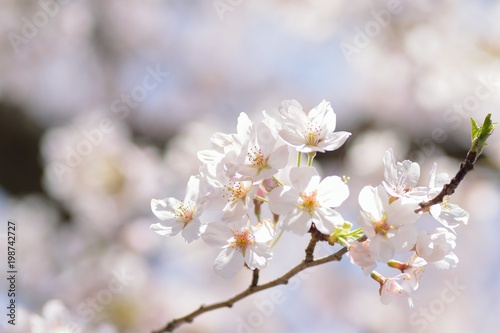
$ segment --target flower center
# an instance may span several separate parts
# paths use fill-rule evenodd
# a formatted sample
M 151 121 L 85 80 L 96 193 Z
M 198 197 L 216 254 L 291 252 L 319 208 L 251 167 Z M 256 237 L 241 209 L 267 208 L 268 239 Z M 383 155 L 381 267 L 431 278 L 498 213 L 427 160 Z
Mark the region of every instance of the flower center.
M 244 253 L 246 249 L 249 245 L 254 244 L 255 242 L 252 235 L 250 231 L 250 229 L 245 229 L 241 231 L 234 231 L 234 241 L 229 245 L 232 247 L 236 247 L 240 252 Z
M 308 127 L 308 131 L 306 135 L 305 136 L 306 141 L 306 145 L 313 146 L 317 146 L 317 145 L 321 140 L 322 142 L 321 136 L 321 132 L 320 127 L 313 127 L 313 125 L 311 125 Z
M 261 149 L 259 149 L 255 146 L 254 148 L 250 149 L 249 153 L 247 154 L 251 165 L 252 166 L 259 169 L 262 169 L 267 167 L 267 160 L 264 156 Z
M 309 194 L 305 193 L 300 193 L 301 202 L 299 207 L 303 210 L 308 212 L 312 216 L 316 208 L 320 206 L 316 199 L 316 191 L 313 192 Z
M 233 183 L 231 182 L 229 185 L 225 186 L 225 191 L 226 193 L 222 197 L 227 198 L 228 202 L 233 203 L 234 203 L 240 199 L 244 199 L 251 188 L 251 186 L 247 187 L 244 186 L 243 182 L 239 182 Z
M 379 234 L 383 236 L 386 236 L 389 231 L 395 228 L 387 222 L 387 215 L 386 217 L 385 213 L 380 221 L 373 221 L 373 223 L 374 229 L 376 234 Z
M 175 211 L 175 216 L 177 221 L 186 224 L 190 222 L 193 218 L 194 212 L 194 207 L 186 206 L 182 203 Z

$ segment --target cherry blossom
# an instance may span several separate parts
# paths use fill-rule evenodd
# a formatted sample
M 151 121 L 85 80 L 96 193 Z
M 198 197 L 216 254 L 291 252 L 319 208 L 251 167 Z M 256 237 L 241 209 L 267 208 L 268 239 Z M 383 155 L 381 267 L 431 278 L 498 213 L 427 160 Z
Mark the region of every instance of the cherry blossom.
M 329 176 L 322 180 L 314 167 L 294 167 L 290 169 L 289 176 L 291 184 L 275 188 L 269 193 L 269 209 L 274 213 L 280 215 L 284 215 L 281 225 L 284 230 L 289 230 L 299 234 L 304 234 L 308 232 L 313 222 L 317 230 L 324 234 L 328 234 L 332 233 L 334 228 L 342 226 L 344 222 L 343 218 L 334 208 L 340 206 L 349 194 L 348 186 L 337 176 Z
M 361 209 L 358 221 L 363 230 L 370 241 L 370 249 L 372 257 L 376 260 L 386 261 L 393 257 L 394 254 L 410 250 L 416 242 L 417 233 L 414 223 L 419 216 L 413 212 L 417 206 L 415 203 L 407 202 L 400 200 L 396 200 L 391 203 L 390 199 L 383 186 L 373 187 L 369 186 L 365 186 L 361 191 L 358 198 Z
M 356 265 L 362 268 L 363 274 L 367 275 L 377 266 L 376 261 L 372 258 L 369 247 L 370 243 L 370 239 L 362 242 L 355 242 L 350 245 L 348 255 L 352 264 Z
M 434 218 L 444 226 L 454 232 L 453 229 L 461 225 L 465 225 L 468 223 L 469 213 L 463 210 L 460 206 L 450 203 L 446 198 L 442 203 L 431 206 L 429 210 L 430 214 Z M 450 177 L 445 173 L 436 174 L 437 166 L 435 162 L 430 172 L 430 178 L 428 187 L 421 187 L 416 189 L 416 191 L 425 192 L 425 194 L 422 201 L 431 199 L 441 191 L 444 185 L 450 181 Z
M 456 235 L 444 228 L 436 228 L 431 234 L 423 230 L 419 235 L 416 244 L 416 253 L 428 262 L 433 264 L 437 267 L 443 269 L 455 267 L 458 262 L 458 259 L 452 251 L 456 245 Z
M 182 201 L 172 197 L 160 200 L 156 199 L 151 199 L 151 208 L 156 217 L 164 221 L 164 224 L 158 223 L 151 225 L 151 229 L 161 235 L 170 236 L 176 236 L 180 231 L 187 244 L 200 237 L 202 224 L 199 218 L 203 211 L 206 204 L 206 199 L 204 195 L 202 183 L 199 176 L 191 176 L 188 182 L 185 199 Z
M 295 100 L 288 100 L 282 102 L 279 112 L 279 116 L 274 117 L 274 123 L 278 128 L 279 134 L 284 141 L 297 149 L 297 151 L 306 153 L 315 152 L 322 152 L 336 150 L 347 140 L 351 133 L 343 131 L 335 132 L 336 124 L 336 115 L 331 107 L 330 103 L 324 100 L 317 106 L 308 112 L 304 112 L 301 105 Z
M 214 264 L 214 271 L 218 274 L 225 278 L 231 278 L 245 265 L 252 269 L 260 269 L 264 268 L 272 257 L 271 248 L 267 243 L 274 238 L 275 232 L 273 225 L 269 220 L 264 220 L 255 226 L 251 224 L 249 218 L 244 218 L 237 221 L 229 223 L 219 222 L 209 223 L 201 238 L 209 245 L 223 248 L 217 257 Z
M 420 168 L 419 164 L 408 160 L 401 162 L 396 162 L 392 149 L 386 151 L 383 159 L 384 165 L 384 175 L 385 181 L 381 182 L 389 195 L 395 198 L 405 198 L 422 201 L 414 197 L 415 192 L 412 193 L 413 188 L 416 186 L 420 176 Z
M 278 136 L 274 136 L 272 130 L 263 122 L 251 125 L 251 131 L 247 142 L 244 146 L 239 155 L 234 150 L 226 155 L 228 174 L 234 179 L 240 179 L 257 181 L 262 179 L 271 177 L 278 172 L 278 170 L 286 166 L 288 161 L 288 147 L 280 140 Z

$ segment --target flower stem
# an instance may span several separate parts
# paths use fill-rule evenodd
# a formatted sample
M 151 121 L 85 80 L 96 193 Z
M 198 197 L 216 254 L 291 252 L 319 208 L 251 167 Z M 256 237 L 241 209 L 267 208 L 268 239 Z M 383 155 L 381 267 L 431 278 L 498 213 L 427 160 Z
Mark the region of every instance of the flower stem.
M 271 245 L 270 247 L 271 249 L 274 248 L 275 245 L 277 244 L 281 237 L 283 233 L 283 230 L 281 230 L 277 237 Z
M 308 155 L 308 166 L 311 166 L 314 158 L 316 156 L 316 152 L 309 152 Z

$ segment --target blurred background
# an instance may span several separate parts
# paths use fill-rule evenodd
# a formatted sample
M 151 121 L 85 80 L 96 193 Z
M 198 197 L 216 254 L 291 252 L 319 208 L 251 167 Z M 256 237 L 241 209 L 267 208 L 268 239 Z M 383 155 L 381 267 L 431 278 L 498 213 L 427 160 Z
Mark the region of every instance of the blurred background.
M 94 1 L 72 0 L 0 0 L 0 212 L 2 248 L 6 247 L 7 220 L 17 223 L 17 326 L 8 325 L 2 313 L 1 332 L 148 332 L 205 304 L 225 299 L 246 288 L 252 275 L 244 270 L 229 282 L 213 274 L 212 264 L 218 252 L 200 241 L 185 245 L 181 237 L 163 238 L 149 229 L 150 224 L 158 222 L 150 211 L 150 198 L 183 197 L 188 177 L 198 171 L 197 151 L 208 148 L 209 137 L 216 132 L 235 132 L 238 114 L 245 111 L 254 121 L 262 118 L 261 110 L 276 110 L 283 99 L 297 99 L 307 111 L 325 99 L 331 102 L 337 116 L 337 129 L 354 133 L 340 150 L 317 156 L 324 175 L 350 175 L 351 198 L 339 209 L 345 218 L 355 222 L 358 211 L 357 196 L 363 185 L 378 185 L 383 178 L 382 154 L 391 147 L 399 160 L 410 159 L 421 164 L 423 186 L 433 163 L 438 162 L 438 171 L 454 175 L 470 144 L 470 116 L 481 122 L 489 111 L 497 121 L 500 117 L 500 3 L 496 1 L 332 1 L 320 0 L 244 1 L 124 0 Z M 380 303 L 377 284 L 346 260 L 306 271 L 287 285 L 278 287 L 279 303 L 270 289 L 239 302 L 231 309 L 214 310 L 179 328 L 178 332 L 449 332 L 493 332 L 499 324 L 500 270 L 499 220 L 500 216 L 500 134 L 497 130 L 476 167 L 451 199 L 470 213 L 469 225 L 457 229 L 458 268 L 446 271 L 429 268 L 414 299 L 415 306 L 411 310 L 404 301 L 385 306 Z M 286 234 L 275 249 L 273 261 L 261 275 L 261 281 L 271 280 L 301 261 L 308 239 Z M 8 305 L 6 280 L 2 278 L 1 309 Z M 317 256 L 337 250 L 320 245 Z M 7 259 L 3 248 L 1 268 Z

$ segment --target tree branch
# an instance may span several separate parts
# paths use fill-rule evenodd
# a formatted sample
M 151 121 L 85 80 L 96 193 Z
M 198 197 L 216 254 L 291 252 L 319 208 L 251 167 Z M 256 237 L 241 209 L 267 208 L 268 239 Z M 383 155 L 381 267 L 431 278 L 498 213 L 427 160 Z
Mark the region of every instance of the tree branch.
M 474 169 L 474 164 L 479 156 L 487 145 L 486 141 L 493 132 L 497 123 L 491 120 L 491 112 L 486 116 L 482 125 L 478 126 L 474 119 L 471 118 L 472 131 L 471 140 L 472 140 L 471 147 L 468 152 L 464 161 L 460 164 L 460 168 L 456 175 L 448 184 L 444 185 L 442 190 L 437 196 L 430 200 L 419 204 L 419 208 L 415 210 L 415 213 L 425 212 L 428 211 L 431 206 L 442 203 L 446 195 L 452 195 L 466 175 L 468 173 Z
M 300 272 L 308 268 L 334 261 L 340 261 L 343 255 L 347 253 L 349 248 L 343 247 L 342 249 L 332 254 L 319 259 L 309 261 L 304 260 L 282 276 L 276 279 L 261 285 L 250 285 L 247 289 L 236 295 L 224 301 L 208 305 L 202 305 L 196 310 L 185 316 L 172 320 L 164 327 L 152 333 L 159 333 L 172 332 L 179 326 L 184 323 L 190 323 L 198 316 L 204 313 L 221 308 L 227 307 L 230 308 L 238 301 L 258 292 L 280 285 L 286 285 L 290 279 Z M 363 236 L 357 240 L 360 242 L 366 240 L 366 236 Z
M 454 177 L 449 183 L 444 185 L 442 190 L 437 196 L 432 199 L 425 202 L 421 202 L 419 205 L 420 207 L 415 210 L 415 213 L 425 212 L 428 211 L 431 206 L 442 203 L 444 201 L 444 197 L 448 195 L 452 195 L 466 175 L 468 173 L 474 169 L 474 163 L 476 162 L 478 154 L 471 150 L 469 150 L 464 161 L 460 165 L 460 169 Z

